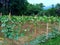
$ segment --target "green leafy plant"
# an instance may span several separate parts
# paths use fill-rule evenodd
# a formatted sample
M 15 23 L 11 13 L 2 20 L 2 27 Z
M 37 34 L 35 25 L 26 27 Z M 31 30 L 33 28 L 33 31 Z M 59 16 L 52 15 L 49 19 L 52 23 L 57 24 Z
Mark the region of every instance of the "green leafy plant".
M 21 25 L 23 25 L 29 21 L 32 21 L 33 25 L 35 25 L 35 29 L 37 25 L 37 21 L 38 22 L 51 23 L 57 22 L 58 24 L 59 22 L 59 17 L 55 17 L 51 16 L 50 17 L 44 16 L 12 16 L 10 21 L 8 18 L 8 16 L 2 16 L 1 18 L 0 16 L 0 20 L 2 24 L 1 23 L 1 27 L 3 27 L 1 32 L 4 33 L 4 36 L 9 38 L 14 39 L 14 37 L 17 38 L 21 35 L 23 35 L 24 37 L 25 32 L 24 31 L 20 33 L 19 32 L 21 28 Z M 15 30 L 14 27 L 15 27 L 17 26 L 17 28 Z M 26 31 L 28 31 L 27 29 Z M 30 30 L 30 29 L 29 28 L 29 30 Z M 37 31 L 37 30 L 36 29 L 36 31 Z M 49 35 L 50 35 L 50 34 L 49 33 Z
M 12 20 L 9 20 L 7 16 L 6 17 L 2 17 L 1 19 L 2 25 L 1 24 L 2 30 L 1 32 L 5 35 L 3 36 L 10 39 L 14 39 L 17 40 L 19 36 L 19 29 L 20 31 L 19 24 L 17 28 L 18 29 L 14 29 L 16 25 L 17 26 L 17 24 L 14 24 L 16 23 Z

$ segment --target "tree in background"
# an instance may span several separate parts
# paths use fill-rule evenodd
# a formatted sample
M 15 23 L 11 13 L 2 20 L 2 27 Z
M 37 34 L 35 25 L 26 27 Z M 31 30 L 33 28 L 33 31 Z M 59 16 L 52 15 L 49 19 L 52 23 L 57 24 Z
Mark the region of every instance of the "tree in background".
M 12 0 L 11 3 L 11 11 L 13 15 L 20 15 L 24 14 L 25 10 L 26 12 L 27 4 L 28 4 L 27 0 Z
M 13 15 L 29 15 L 27 16 L 32 15 L 36 15 L 43 16 L 44 15 L 49 16 L 53 16 L 60 15 L 60 4 L 59 3 L 55 5 L 57 6 L 52 5 L 52 7 L 48 9 L 45 10 L 44 8 L 44 4 L 43 3 L 37 4 L 31 4 L 26 1 L 28 0 L 0 0 L 0 14 L 2 12 L 5 16 L 5 14 L 8 15 L 9 13 L 9 12 Z
M 27 0 L 0 0 L 0 2 L 2 2 L 3 7 L 2 11 L 3 9 L 3 14 L 8 14 L 10 11 L 12 14 L 13 15 L 20 15 L 24 14 L 25 10 L 26 12 L 26 7 L 28 3 Z M 0 3 L 0 8 L 1 6 L 0 10 L 2 8 Z
M 2 4 L 0 2 L 0 14 L 2 11 Z
M 45 11 L 45 15 L 50 16 L 55 16 L 56 14 L 56 9 L 54 5 L 51 5 L 53 6 Z
M 59 3 L 55 5 L 57 6 L 55 7 L 56 9 L 56 13 L 59 17 L 60 15 L 60 4 Z
M 24 14 L 27 15 L 34 15 L 41 14 L 42 10 L 43 12 L 43 7 L 44 7 L 43 3 L 39 3 L 41 4 L 34 4 L 36 5 L 28 4 L 26 13 Z

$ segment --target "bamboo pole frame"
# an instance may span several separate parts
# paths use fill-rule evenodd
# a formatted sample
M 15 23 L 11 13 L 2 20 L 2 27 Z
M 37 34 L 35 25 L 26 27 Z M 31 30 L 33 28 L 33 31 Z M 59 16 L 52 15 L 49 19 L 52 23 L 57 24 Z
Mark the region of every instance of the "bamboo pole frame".
M 49 27 L 49 23 L 47 21 L 46 26 L 46 39 L 48 39 L 48 35 L 49 31 L 48 33 Z

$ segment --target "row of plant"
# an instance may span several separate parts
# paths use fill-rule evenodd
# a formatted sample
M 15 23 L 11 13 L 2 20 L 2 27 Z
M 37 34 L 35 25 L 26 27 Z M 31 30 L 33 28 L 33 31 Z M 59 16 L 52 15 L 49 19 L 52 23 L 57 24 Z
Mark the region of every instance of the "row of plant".
M 49 37 L 46 37 L 46 34 L 41 34 L 43 35 L 38 36 L 33 40 L 29 41 L 31 42 L 25 43 L 25 45 L 31 44 L 29 45 L 44 45 L 44 43 L 51 39 L 57 38 L 60 34 L 60 33 L 57 29 L 53 29 L 53 31 L 49 33 L 48 34 L 47 36 Z M 53 43 L 53 42 L 52 41 L 52 43 Z
M 57 17 L 51 16 L 49 17 L 45 16 L 12 16 L 16 19 L 17 19 L 18 22 L 23 22 L 30 21 L 34 21 L 38 22 L 36 21 L 47 22 L 59 22 L 60 21 L 60 17 L 56 16 Z
M 59 22 L 60 21 L 60 17 L 56 16 L 57 17 L 51 16 L 50 17 L 44 16 L 11 16 L 11 20 L 18 22 L 23 22 L 30 21 L 34 21 L 38 22 L 36 21 L 48 22 Z M 1 19 L 0 20 L 3 21 L 5 20 L 6 22 L 10 16 L 2 16 L 1 18 L 0 16 Z
M 60 26 L 60 17 L 53 17 L 52 15 L 51 17 L 43 16 L 42 18 L 41 16 L 11 16 L 9 15 L 9 16 L 2 16 L 0 17 L 0 21 L 1 23 L 0 23 L 2 28 L 2 31 L 1 31 L 4 34 L 4 37 L 10 38 L 10 39 L 18 39 L 21 35 L 23 35 L 24 32 L 22 34 L 20 34 L 20 32 L 19 32 L 21 28 L 20 27 L 21 27 L 21 24 L 25 24 L 27 21 L 32 21 L 35 25 L 36 26 L 37 22 L 45 22 L 47 24 L 47 23 L 54 23 L 54 22 L 58 22 Z M 47 33 L 48 33 L 48 29 L 47 29 Z M 15 27 L 17 28 L 15 29 Z M 48 27 L 48 25 L 47 26 Z M 21 23 L 21 24 L 20 23 Z M 16 26 L 17 26 L 17 27 Z M 36 28 L 36 27 L 35 28 Z

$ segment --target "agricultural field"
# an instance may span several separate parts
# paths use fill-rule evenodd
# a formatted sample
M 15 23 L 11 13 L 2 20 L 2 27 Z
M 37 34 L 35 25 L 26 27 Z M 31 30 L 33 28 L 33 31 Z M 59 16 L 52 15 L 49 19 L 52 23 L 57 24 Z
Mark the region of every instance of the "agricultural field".
M 3 45 L 53 45 L 57 44 L 55 45 L 59 44 L 60 45 L 59 41 L 60 43 L 60 37 L 59 39 L 60 35 L 60 17 L 56 16 L 57 17 L 51 16 L 50 17 L 44 16 L 12 16 L 8 15 L 10 16 L 0 16 L 0 41 L 1 43 L 0 44 Z

